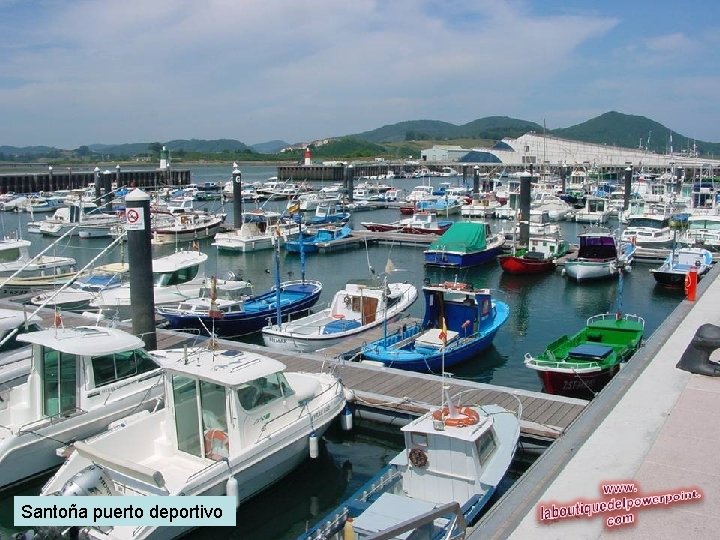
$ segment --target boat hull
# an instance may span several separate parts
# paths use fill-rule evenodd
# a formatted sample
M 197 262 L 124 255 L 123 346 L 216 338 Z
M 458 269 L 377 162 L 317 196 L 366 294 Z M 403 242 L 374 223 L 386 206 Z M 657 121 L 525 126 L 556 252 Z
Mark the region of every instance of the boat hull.
M 497 258 L 503 271 L 512 274 L 536 274 L 545 273 L 554 270 L 556 265 L 553 259 L 533 259 L 508 255 L 503 255 Z
M 600 391 L 614 376 L 619 370 L 619 364 L 612 367 L 591 372 L 578 373 L 553 371 L 538 371 L 538 377 L 542 383 L 544 392 L 551 394 L 584 399 L 592 399 L 596 393 Z
M 617 262 L 614 259 L 609 261 L 568 261 L 565 265 L 564 271 L 567 277 L 578 282 L 610 278 L 616 276 L 618 272 Z
M 258 298 L 257 303 L 267 305 L 264 309 L 249 311 L 224 313 L 222 318 L 212 318 L 206 314 L 202 315 L 197 313 L 175 313 L 170 309 L 159 310 L 159 314 L 168 320 L 169 328 L 178 329 L 193 329 L 205 334 L 209 331 L 219 336 L 228 337 L 240 336 L 256 332 L 268 324 L 277 324 L 277 312 L 275 302 L 275 292 L 270 292 Z M 286 320 L 293 315 L 307 311 L 316 304 L 322 291 L 321 285 L 316 282 L 307 282 L 289 285 L 281 288 L 281 318 Z M 283 294 L 287 297 L 300 295 L 301 299 L 283 301 Z M 246 308 L 250 302 L 246 302 Z
M 501 246 L 473 252 L 455 252 L 439 250 L 427 250 L 424 254 L 424 261 L 425 265 L 451 268 L 461 268 L 481 265 L 489 262 L 495 259 L 501 251 Z

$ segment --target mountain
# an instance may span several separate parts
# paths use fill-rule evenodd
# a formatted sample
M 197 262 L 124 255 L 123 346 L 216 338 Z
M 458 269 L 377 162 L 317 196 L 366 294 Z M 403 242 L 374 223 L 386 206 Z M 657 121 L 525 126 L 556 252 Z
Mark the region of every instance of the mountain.
M 132 143 L 113 145 L 96 144 L 88 145 L 90 150 L 96 153 L 111 156 L 133 156 L 152 152 L 151 146 L 159 144 L 164 145 L 172 152 L 181 152 L 216 153 L 227 151 L 233 152 L 236 151 L 245 151 L 251 149 L 246 144 L 233 139 L 225 139 L 209 140 L 191 139 L 189 140 L 173 140 L 162 143 Z
M 53 152 L 58 152 L 56 148 L 45 146 L 30 146 L 26 147 L 4 146 L 0 146 L 0 155 L 3 155 L 7 157 L 14 156 L 20 157 L 25 156 L 31 157 L 43 156 Z
M 291 146 L 290 143 L 280 140 L 274 140 L 266 142 L 254 144 L 249 147 L 257 153 L 271 154 L 278 153 L 284 148 Z
M 504 137 L 517 137 L 529 131 L 542 131 L 542 127 L 535 123 L 503 116 L 493 116 L 475 120 L 466 124 L 460 125 L 434 120 L 425 120 L 407 121 L 381 127 L 377 129 L 353 135 L 353 137 L 375 143 L 407 141 L 412 140 L 448 140 L 464 138 L 493 139 L 498 140 Z
M 692 150 L 694 144 L 701 155 L 716 154 L 720 151 L 720 144 L 693 140 L 670 129 L 657 122 L 642 116 L 630 115 L 614 111 L 610 111 L 588 121 L 566 128 L 550 130 L 551 134 L 567 139 L 632 148 L 642 147 L 654 152 L 663 153 L 669 153 L 671 149 L 675 152 Z

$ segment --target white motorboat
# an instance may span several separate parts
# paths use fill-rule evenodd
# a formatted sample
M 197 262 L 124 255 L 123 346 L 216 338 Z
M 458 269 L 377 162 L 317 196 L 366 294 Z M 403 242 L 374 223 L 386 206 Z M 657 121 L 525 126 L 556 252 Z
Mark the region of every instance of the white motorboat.
M 275 240 L 278 236 L 281 243 L 290 235 L 299 232 L 300 225 L 296 224 L 285 222 L 279 212 L 258 210 L 243 212 L 241 228 L 216 234 L 213 244 L 221 251 L 240 252 L 246 252 L 271 249 Z
M 155 306 L 167 304 L 176 304 L 189 298 L 198 297 L 201 293 L 201 289 L 210 287 L 209 280 L 204 273 L 204 264 L 207 259 L 207 255 L 198 251 L 181 251 L 152 260 Z M 90 303 L 90 307 L 97 308 L 111 316 L 117 315 L 120 319 L 128 318 L 131 314 L 130 295 L 130 284 L 126 283 L 118 287 L 97 291 L 97 295 Z M 237 287 L 237 280 L 218 280 L 217 286 L 221 288 L 228 286 Z M 249 282 L 243 281 L 244 286 L 250 291 L 252 286 Z
M 165 369 L 166 407 L 162 410 L 129 419 L 121 426 L 74 445 L 75 451 L 43 488 L 41 495 L 78 495 L 171 496 L 226 495 L 235 496 L 240 504 L 282 478 L 308 457 L 308 450 L 345 406 L 344 388 L 337 378 L 328 374 L 288 373 L 282 363 L 254 352 L 202 349 L 176 349 L 152 352 L 152 357 Z M 81 537 L 101 540 L 126 540 L 167 539 L 185 534 L 189 528 L 117 525 L 112 527 L 87 527 L 80 531 Z
M 378 538 L 436 539 L 465 538 L 466 527 L 476 520 L 510 467 L 518 442 L 520 431 L 518 415 L 497 405 L 475 406 L 454 406 L 448 401 L 448 406 L 428 413 L 403 427 L 405 447 L 389 464 L 332 512 L 299 538 L 303 540 L 330 540 Z
M 2 238 L 0 242 L 0 278 L 14 275 L 18 278 L 39 277 L 49 276 L 71 272 L 76 263 L 75 259 L 70 257 L 38 255 L 32 258 L 29 254 L 29 249 L 31 242 L 22 239 Z
M 581 209 L 576 210 L 575 215 L 575 221 L 580 223 L 601 224 L 606 223 L 610 216 L 610 211 L 608 205 L 608 201 L 606 198 L 588 195 L 585 199 L 585 206 Z
M 49 291 L 33 296 L 30 301 L 33 305 L 45 307 L 56 307 L 65 310 L 83 310 L 90 306 L 91 301 L 95 298 L 98 292 L 120 286 L 126 281 L 129 265 L 125 263 L 109 263 L 95 268 L 86 275 L 81 276 L 69 286 L 63 290 Z
M 345 288 L 335 293 L 329 307 L 313 314 L 277 325 L 266 326 L 261 330 L 265 345 L 274 348 L 304 352 L 310 352 L 336 344 L 346 337 L 358 335 L 395 317 L 410 306 L 417 298 L 417 288 L 409 283 L 386 283 L 376 280 L 354 280 L 347 283 Z
M 576 258 L 567 260 L 564 266 L 563 273 L 569 278 L 578 282 L 613 277 L 617 275 L 620 270 L 631 265 L 636 248 L 631 242 L 620 242 L 615 234 L 606 228 L 597 228 L 578 235 L 580 243 Z
M 7 400 L 9 389 L 25 381 L 30 370 L 31 347 L 25 343 L 18 341 L 17 337 L 27 332 L 33 332 L 41 329 L 41 318 L 36 315 L 30 316 L 22 311 L 17 310 L 0 308 L 0 404 Z
M 225 214 L 213 214 L 197 211 L 190 212 L 182 212 L 170 214 L 166 220 L 157 220 L 152 229 L 152 242 L 156 244 L 160 244 L 191 241 L 214 237 L 217 234 L 225 220 Z
M 58 466 L 62 460 L 56 453 L 57 449 L 102 431 L 113 421 L 144 409 L 155 409 L 162 400 L 161 370 L 144 350 L 142 340 L 121 330 L 95 326 L 82 326 L 73 328 L 58 327 L 19 335 L 17 341 L 32 344 L 31 372 L 25 382 L 12 388 L 0 406 L 0 489 Z
M 81 201 L 67 206 L 63 206 L 56 209 L 52 217 L 39 222 L 38 230 L 42 235 L 59 237 L 67 234 L 71 236 L 80 236 L 80 232 L 87 229 L 83 236 L 90 237 L 109 236 L 112 228 L 122 223 L 122 218 L 115 214 L 100 213 L 96 204 Z M 103 231 L 102 235 L 97 231 Z

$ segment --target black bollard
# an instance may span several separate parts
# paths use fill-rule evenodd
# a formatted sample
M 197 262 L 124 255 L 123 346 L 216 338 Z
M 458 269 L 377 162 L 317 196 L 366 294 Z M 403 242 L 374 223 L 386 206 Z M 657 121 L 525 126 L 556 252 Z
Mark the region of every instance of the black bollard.
M 352 163 L 345 168 L 345 188 L 347 192 L 348 201 L 352 203 L 354 199 L 353 196 L 354 187 L 353 183 L 354 179 L 353 177 L 354 173 L 354 168 Z
M 561 180 L 561 191 L 564 195 L 566 192 L 566 186 L 568 169 L 564 164 L 561 168 L 561 174 L 560 172 Z
M 100 171 L 99 167 L 95 166 L 93 173 L 94 182 L 95 196 L 95 203 L 99 206 L 101 206 L 100 200 L 102 194 L 100 180 L 100 174 L 99 176 Z
M 720 327 L 712 324 L 707 323 L 700 326 L 676 366 L 678 368 L 695 374 L 699 374 L 716 377 L 720 377 L 720 364 L 711 361 L 710 356 L 712 352 L 720 347 Z
M 629 209 L 631 193 L 632 186 L 631 182 L 632 178 L 632 168 L 628 166 L 625 170 L 624 179 L 624 197 L 623 208 L 626 212 Z
M 146 350 L 156 350 L 157 342 L 154 313 L 154 298 L 152 264 L 150 217 L 150 197 L 140 189 L 135 189 L 126 196 L 126 220 L 130 290 L 130 298 L 132 309 L 132 326 L 133 334 L 144 340 Z
M 242 172 L 236 167 L 232 170 L 233 192 L 233 224 L 236 230 L 242 226 L 242 214 L 243 210 L 242 191 Z
M 520 180 L 520 187 L 518 220 L 519 224 L 519 247 L 529 248 L 529 229 L 531 197 L 532 168 L 530 172 L 522 172 Z

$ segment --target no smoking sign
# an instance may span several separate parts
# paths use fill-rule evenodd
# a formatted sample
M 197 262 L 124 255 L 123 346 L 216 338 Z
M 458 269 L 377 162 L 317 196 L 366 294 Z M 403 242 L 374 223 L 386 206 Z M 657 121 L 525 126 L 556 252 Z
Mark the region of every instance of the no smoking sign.
M 125 230 L 143 230 L 145 227 L 144 213 L 143 213 L 142 209 L 135 208 L 131 208 L 126 211 L 126 221 Z

